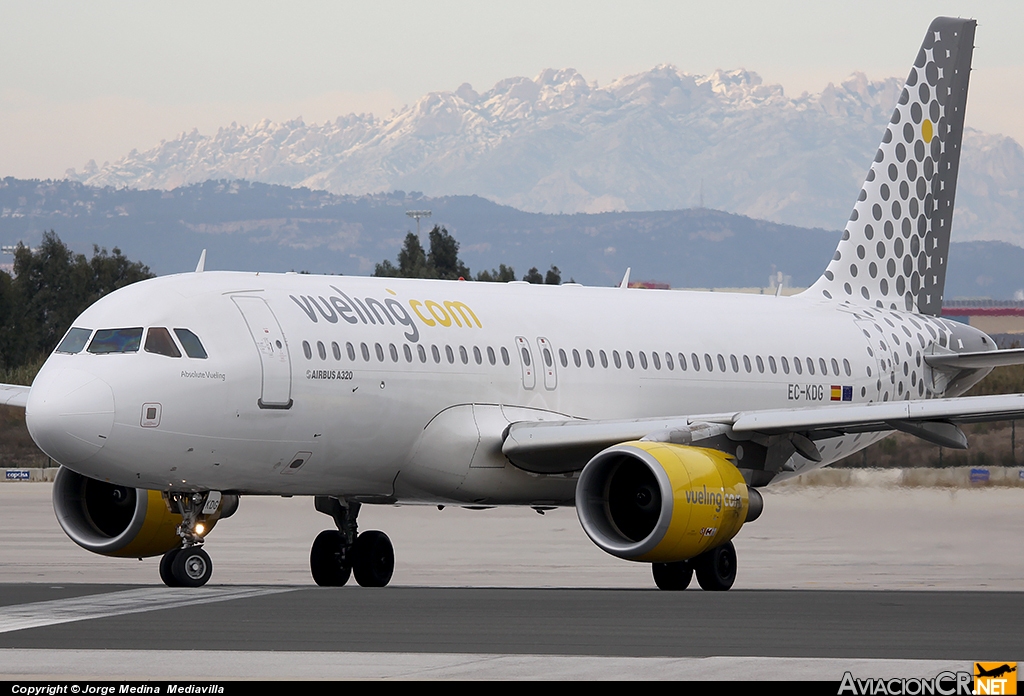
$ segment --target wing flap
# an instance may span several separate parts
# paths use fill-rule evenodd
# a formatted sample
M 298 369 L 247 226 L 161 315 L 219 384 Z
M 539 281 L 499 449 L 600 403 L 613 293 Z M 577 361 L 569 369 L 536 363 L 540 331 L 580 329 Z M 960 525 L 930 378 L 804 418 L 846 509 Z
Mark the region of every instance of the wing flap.
M 0 405 L 3 405 L 22 408 L 26 408 L 30 387 L 21 385 L 0 384 Z

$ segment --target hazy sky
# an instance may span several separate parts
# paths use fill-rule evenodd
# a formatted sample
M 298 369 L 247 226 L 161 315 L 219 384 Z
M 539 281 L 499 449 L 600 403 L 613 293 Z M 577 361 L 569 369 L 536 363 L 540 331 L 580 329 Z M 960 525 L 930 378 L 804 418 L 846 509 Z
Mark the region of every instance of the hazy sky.
M 484 92 L 500 79 L 517 75 L 534 76 L 542 69 L 572 67 L 599 84 L 667 62 L 694 74 L 741 67 L 759 72 L 767 82 L 781 83 L 790 95 L 819 90 L 859 69 L 873 79 L 906 75 L 930 20 L 936 15 L 971 16 L 979 20 L 967 120 L 971 126 L 1024 139 L 1024 49 L 1020 49 L 1024 3 L 948 1 L 773 2 L 561 1 L 473 2 L 182 2 L 0 2 L 0 176 L 61 177 L 67 168 L 118 158 L 134 148 L 145 150 L 192 127 L 209 134 L 221 125 L 303 117 L 308 122 L 321 122 L 352 111 L 385 114 L 431 91 L 456 89 L 464 81 Z

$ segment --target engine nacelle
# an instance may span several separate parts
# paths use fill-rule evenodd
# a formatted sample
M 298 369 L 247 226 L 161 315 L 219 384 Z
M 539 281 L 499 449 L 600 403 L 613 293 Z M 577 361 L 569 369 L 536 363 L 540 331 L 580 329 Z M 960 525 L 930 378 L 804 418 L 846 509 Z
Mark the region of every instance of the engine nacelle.
M 67 535 L 78 545 L 97 554 L 120 557 L 143 557 L 160 555 L 180 545 L 182 541 L 175 531 L 183 518 L 170 510 L 160 491 L 124 487 L 90 478 L 61 467 L 55 478 L 53 490 L 53 505 L 59 523 Z M 217 512 L 203 519 L 208 534 L 218 519 L 232 513 L 237 505 L 237 496 L 225 495 Z
M 760 513 L 760 497 L 755 490 L 751 495 L 741 474 L 726 454 L 717 450 L 657 442 L 637 441 L 617 445 L 601 451 L 583 469 L 576 488 L 576 509 L 583 528 L 592 541 L 608 553 L 629 560 L 666 563 L 687 560 L 728 541 L 737 534 L 744 522 Z

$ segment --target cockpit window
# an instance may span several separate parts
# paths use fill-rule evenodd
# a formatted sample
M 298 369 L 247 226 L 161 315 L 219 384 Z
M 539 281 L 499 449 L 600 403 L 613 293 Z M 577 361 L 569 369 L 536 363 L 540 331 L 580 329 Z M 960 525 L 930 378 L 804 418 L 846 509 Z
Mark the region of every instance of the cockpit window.
M 143 330 L 142 328 L 124 328 L 122 329 L 102 329 L 97 331 L 87 350 L 91 353 L 97 354 L 120 353 L 137 352 L 140 347 Z
M 162 327 L 153 327 L 148 330 L 145 345 L 145 351 L 175 358 L 180 358 L 181 354 L 174 342 L 168 330 Z
M 206 359 L 208 356 L 199 338 L 194 333 L 187 329 L 179 328 L 175 328 L 174 331 L 182 345 L 188 357 L 193 358 Z
M 80 352 L 85 346 L 93 330 L 82 328 L 71 328 L 59 345 L 56 350 L 57 352 L 75 354 Z

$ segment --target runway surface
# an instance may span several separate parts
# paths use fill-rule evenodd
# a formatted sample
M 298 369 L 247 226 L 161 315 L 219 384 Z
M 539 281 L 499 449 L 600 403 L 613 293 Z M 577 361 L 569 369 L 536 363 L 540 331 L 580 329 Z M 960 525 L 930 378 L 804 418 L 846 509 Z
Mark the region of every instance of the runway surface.
M 308 577 L 308 543 L 330 522 L 305 499 L 243 499 L 238 515 L 219 524 L 206 545 L 216 564 L 212 584 L 196 591 L 159 586 L 155 561 L 104 559 L 77 548 L 62 534 L 52 515 L 47 484 L 0 485 L 0 516 L 7 530 L 0 548 L 0 677 L 221 678 L 783 678 L 839 680 L 848 668 L 857 676 L 932 676 L 945 669 L 969 670 L 971 661 L 1024 659 L 1019 617 L 1024 615 L 1024 495 L 1014 490 L 805 489 L 768 493 L 765 516 L 742 531 L 737 541 L 741 569 L 735 590 L 725 593 L 655 591 L 647 566 L 619 561 L 600 552 L 582 535 L 573 510 L 556 510 L 542 517 L 531 511 L 364 507 L 361 528 L 384 528 L 394 540 L 399 565 L 389 588 L 315 588 Z

